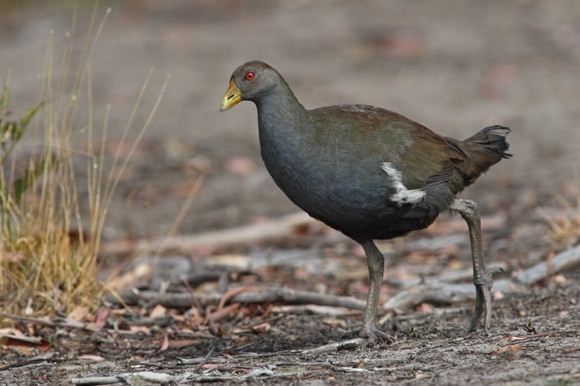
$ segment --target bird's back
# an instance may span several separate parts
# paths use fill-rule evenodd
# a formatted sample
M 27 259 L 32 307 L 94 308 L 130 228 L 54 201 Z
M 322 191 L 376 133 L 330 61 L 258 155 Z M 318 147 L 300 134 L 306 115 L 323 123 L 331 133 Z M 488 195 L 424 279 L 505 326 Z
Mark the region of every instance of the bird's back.
M 287 130 L 289 135 L 285 137 L 279 133 L 273 143 L 264 140 L 261 147 L 265 163 L 276 182 L 293 202 L 314 217 L 356 239 L 363 236 L 380 239 L 396 237 L 429 225 L 441 211 L 447 209 L 456 194 L 475 179 L 476 169 L 487 170 L 488 165 L 473 166 L 468 152 L 477 153 L 476 146 L 464 146 L 463 142 L 443 137 L 397 113 L 367 105 L 347 105 L 321 108 L 307 111 L 307 117 L 301 125 Z M 469 175 L 464 174 L 463 169 L 469 169 Z

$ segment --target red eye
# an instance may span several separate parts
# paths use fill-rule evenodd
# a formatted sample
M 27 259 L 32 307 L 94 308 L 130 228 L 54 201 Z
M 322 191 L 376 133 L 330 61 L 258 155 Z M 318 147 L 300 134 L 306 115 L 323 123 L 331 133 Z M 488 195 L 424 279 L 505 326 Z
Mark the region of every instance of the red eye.
M 247 74 L 246 72 L 245 78 L 247 81 L 251 81 L 254 80 L 255 76 L 255 73 L 253 72 L 248 72 Z

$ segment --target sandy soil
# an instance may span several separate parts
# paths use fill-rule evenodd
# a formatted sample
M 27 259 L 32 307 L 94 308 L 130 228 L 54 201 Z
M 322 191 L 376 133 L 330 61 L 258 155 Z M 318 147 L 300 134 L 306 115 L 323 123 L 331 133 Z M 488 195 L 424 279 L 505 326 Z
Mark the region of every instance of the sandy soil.
M 203 167 L 207 178 L 179 230 L 185 234 L 260 221 L 297 210 L 272 183 L 259 158 L 255 108 L 247 103 L 221 114 L 218 107 L 232 70 L 247 59 L 262 59 L 282 72 L 300 100 L 308 107 L 342 103 L 366 103 L 395 110 L 443 134 L 464 139 L 486 125 L 497 123 L 511 127 L 512 159 L 501 162 L 463 195 L 477 200 L 485 216 L 501 211 L 512 213 L 501 233 L 488 238 L 489 260 L 504 262 L 515 270 L 561 247 L 524 235 L 521 225 L 532 219 L 536 207 L 560 206 L 559 195 L 571 201 L 577 193 L 580 146 L 580 3 L 574 0 L 553 2 L 492 0 L 488 2 L 343 0 L 305 1 L 183 1 L 168 2 L 132 1 L 114 4 L 91 61 L 95 127 L 101 127 L 107 104 L 111 105 L 109 142 L 115 148 L 149 68 L 156 68 L 136 120 L 143 123 L 167 74 L 172 76 L 161 106 L 122 179 L 111 206 L 106 239 L 164 235 L 173 222 L 195 177 L 191 166 Z M 142 368 L 161 368 L 174 373 L 186 371 L 173 365 L 179 356 L 202 357 L 217 343 L 219 353 L 253 353 L 259 356 L 249 360 L 254 367 L 272 365 L 306 375 L 278 379 L 264 376 L 259 383 L 342 384 L 350 383 L 381 384 L 394 382 L 444 384 L 575 384 L 580 373 L 578 292 L 580 277 L 577 272 L 568 275 L 564 284 L 531 288 L 528 295 L 499 301 L 492 336 L 457 337 L 457 329 L 465 322 L 466 315 L 446 314 L 398 320 L 399 341 L 380 350 L 366 350 L 309 358 L 279 352 L 339 339 L 343 335 L 314 316 L 287 317 L 268 335 L 255 337 L 251 348 L 233 349 L 227 338 L 198 345 L 188 351 L 160 356 Z M 54 31 L 55 48 L 62 48 L 73 14 L 67 3 L 49 6 L 39 4 L 4 8 L 0 14 L 0 77 L 11 71 L 12 106 L 24 109 L 35 101 L 49 29 Z M 71 376 L 121 373 L 132 370 L 131 355 L 124 353 L 99 368 L 61 359 L 56 366 L 0 372 L 0 384 L 16 384 L 27 376 L 30 384 L 69 384 Z M 512 336 L 523 336 L 524 351 L 499 349 Z M 87 125 L 87 111 L 80 110 L 74 121 L 79 126 L 78 144 L 84 144 L 80 129 Z M 82 32 L 88 24 L 90 10 L 80 9 L 77 28 Z M 360 372 L 344 371 L 355 363 L 360 363 Z M 531 322 L 539 335 L 525 329 Z M 128 135 L 135 139 L 137 124 Z M 349 327 L 359 319 L 346 319 Z

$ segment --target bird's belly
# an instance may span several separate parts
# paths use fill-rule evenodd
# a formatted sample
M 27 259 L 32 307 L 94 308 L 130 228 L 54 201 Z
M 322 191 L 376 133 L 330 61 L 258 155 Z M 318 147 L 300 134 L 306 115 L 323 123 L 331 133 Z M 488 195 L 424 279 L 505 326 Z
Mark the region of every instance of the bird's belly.
M 313 217 L 342 232 L 355 240 L 370 239 L 388 239 L 404 235 L 414 230 L 423 229 L 432 223 L 438 214 L 432 214 L 413 205 L 402 205 L 389 199 L 392 190 L 386 178 L 374 178 L 367 176 L 353 174 L 343 179 L 334 179 L 322 178 L 319 174 L 309 175 L 304 172 L 295 178 L 276 178 L 280 173 L 271 173 L 277 184 L 290 200 Z

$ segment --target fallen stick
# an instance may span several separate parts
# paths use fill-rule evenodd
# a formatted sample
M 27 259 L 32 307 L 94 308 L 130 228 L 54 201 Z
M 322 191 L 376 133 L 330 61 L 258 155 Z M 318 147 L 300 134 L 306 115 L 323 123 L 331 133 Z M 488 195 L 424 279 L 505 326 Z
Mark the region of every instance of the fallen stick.
M 269 303 L 282 302 L 290 304 L 315 304 L 338 307 L 343 307 L 360 310 L 364 310 L 365 302 L 351 297 L 346 297 L 295 290 L 279 287 L 268 287 L 262 289 L 249 292 L 245 292 L 237 294 L 228 299 L 228 303 Z M 203 306 L 219 304 L 224 295 L 218 294 L 176 293 L 166 293 L 161 295 L 155 291 L 143 291 L 133 290 L 119 293 L 120 300 L 128 305 L 134 305 L 143 302 L 148 302 L 155 299 L 158 303 L 166 307 L 179 308 L 188 308 L 197 302 Z M 112 296 L 107 299 L 107 301 L 119 304 L 119 299 Z
M 400 292 L 390 298 L 383 306 L 384 310 L 407 309 L 422 303 L 447 304 L 452 304 L 471 300 L 475 300 L 476 293 L 473 284 L 469 283 L 458 284 L 454 284 L 437 281 L 433 282 L 429 282 L 422 283 Z M 499 291 L 503 294 L 523 292 L 526 288 L 510 279 L 494 280 L 493 292 Z
M 517 275 L 517 279 L 523 283 L 528 284 L 532 284 L 553 275 L 574 269 L 575 268 L 580 266 L 580 245 L 578 245 L 558 254 L 552 258 L 548 259 L 544 262 L 541 262 L 523 271 Z
M 148 240 L 116 240 L 102 243 L 100 252 L 104 255 L 126 255 L 136 253 L 160 253 L 170 251 L 175 251 L 179 253 L 187 253 L 198 247 L 225 247 L 242 244 L 249 244 L 259 242 L 273 241 L 286 238 L 304 226 L 313 226 L 324 227 L 321 223 L 304 213 L 300 212 L 284 216 L 276 220 L 269 221 L 265 223 L 255 224 L 223 230 L 192 235 L 184 235 L 169 237 L 161 237 Z
M 93 376 L 95 377 L 75 378 L 70 379 L 71 384 L 76 385 L 102 385 L 117 384 L 122 381 L 122 378 L 115 376 Z
M 51 327 L 59 327 L 81 329 L 89 328 L 89 324 L 66 318 L 55 317 L 49 320 L 44 318 L 25 317 L 18 315 L 14 315 L 3 312 L 0 311 L 0 318 L 5 318 L 10 319 L 22 324 L 30 324 L 41 325 Z

